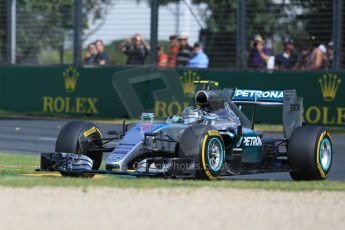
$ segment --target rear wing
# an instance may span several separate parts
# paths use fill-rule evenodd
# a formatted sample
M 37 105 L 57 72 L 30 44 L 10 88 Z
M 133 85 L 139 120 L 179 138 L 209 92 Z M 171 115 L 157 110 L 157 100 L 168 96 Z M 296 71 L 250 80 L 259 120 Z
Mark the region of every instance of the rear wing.
M 279 106 L 283 105 L 284 97 L 284 91 L 282 90 L 273 90 L 265 91 L 259 90 L 237 89 L 236 89 L 232 98 L 232 100 L 235 104 L 240 105 L 255 105 L 253 104 L 260 105 L 275 106 Z
M 293 130 L 297 127 L 302 125 L 303 98 L 297 96 L 296 90 L 271 90 L 265 91 L 259 90 L 237 89 L 233 92 L 232 101 L 237 105 L 253 105 L 253 116 L 252 121 L 254 125 L 255 107 L 256 105 L 263 106 L 283 106 L 283 119 L 284 136 L 288 139 L 291 135 Z

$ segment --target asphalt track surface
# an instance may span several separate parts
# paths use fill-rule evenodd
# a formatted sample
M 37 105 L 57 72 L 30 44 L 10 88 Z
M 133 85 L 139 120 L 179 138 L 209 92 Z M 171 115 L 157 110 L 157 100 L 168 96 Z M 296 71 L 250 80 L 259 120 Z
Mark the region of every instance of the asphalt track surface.
M 36 155 L 39 157 L 40 152 L 53 152 L 54 150 L 56 139 L 60 130 L 67 121 L 68 120 L 55 120 L 29 119 L 7 118 L 0 118 L 0 152 L 27 154 Z M 334 133 L 332 136 L 334 152 L 332 169 L 329 175 L 329 180 L 345 181 L 345 134 L 341 133 Z M 266 174 L 245 175 L 239 176 L 227 177 L 227 179 L 237 179 L 260 180 L 291 180 L 288 173 L 268 173 Z M 117 125 L 108 123 L 97 123 L 103 134 L 105 134 L 110 130 L 117 130 L 121 129 L 121 125 Z M 281 134 L 274 133 L 263 134 L 268 137 L 276 137 Z

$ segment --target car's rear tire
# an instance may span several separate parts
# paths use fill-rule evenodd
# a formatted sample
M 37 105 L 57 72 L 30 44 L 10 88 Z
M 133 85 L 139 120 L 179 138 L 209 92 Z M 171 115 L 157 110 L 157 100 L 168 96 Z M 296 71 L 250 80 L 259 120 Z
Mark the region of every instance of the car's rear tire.
M 288 148 L 288 163 L 290 167 L 290 175 L 293 180 L 322 180 L 326 179 L 328 175 L 331 168 L 332 162 L 332 157 L 333 153 L 332 142 L 329 132 L 325 128 L 317 126 L 302 126 L 296 128 L 293 132 L 289 141 Z
M 225 156 L 225 150 L 223 140 L 221 136 L 218 131 L 214 128 L 210 126 L 198 125 L 193 125 L 185 130 L 181 137 L 179 145 L 179 157 L 184 158 L 195 158 L 196 179 L 219 179 L 221 175 L 223 167 Z
M 94 149 L 97 148 L 96 142 L 102 138 L 102 135 L 100 131 L 97 126 L 89 122 L 81 121 L 71 121 L 66 124 L 61 130 L 58 136 L 55 147 L 55 152 L 73 153 L 85 155 L 92 159 L 93 163 L 92 170 L 99 170 L 102 161 L 103 153 L 90 151 L 90 149 Z M 95 174 L 71 174 L 62 172 L 61 175 L 66 176 L 91 177 Z

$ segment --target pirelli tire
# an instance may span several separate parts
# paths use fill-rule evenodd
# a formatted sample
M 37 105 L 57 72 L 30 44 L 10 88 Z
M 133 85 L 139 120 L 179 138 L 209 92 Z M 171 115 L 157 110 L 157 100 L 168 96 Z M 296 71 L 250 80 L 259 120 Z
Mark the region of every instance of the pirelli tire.
M 331 137 L 329 133 L 325 128 L 317 126 L 302 126 L 296 128 L 293 132 L 289 141 L 288 148 L 288 163 L 290 167 L 290 175 L 293 180 L 323 180 L 327 178 L 331 168 L 332 164 L 333 150 Z
M 195 158 L 195 172 L 196 179 L 209 180 L 219 179 L 222 173 L 225 156 L 225 152 L 224 143 L 222 137 L 218 131 L 214 128 L 210 126 L 198 125 L 193 125 L 185 130 L 182 135 L 180 140 L 179 147 L 179 157 L 184 158 Z
M 71 153 L 82 154 L 87 156 L 92 159 L 93 163 L 92 170 L 98 170 L 100 167 L 102 161 L 103 153 L 90 151 L 93 149 L 95 149 L 99 146 L 95 143 L 103 137 L 98 127 L 94 124 L 89 122 L 83 121 L 71 121 L 64 125 L 59 134 L 56 141 L 55 150 L 57 152 Z M 92 177 L 95 175 L 93 174 L 76 174 L 60 173 L 64 176 Z

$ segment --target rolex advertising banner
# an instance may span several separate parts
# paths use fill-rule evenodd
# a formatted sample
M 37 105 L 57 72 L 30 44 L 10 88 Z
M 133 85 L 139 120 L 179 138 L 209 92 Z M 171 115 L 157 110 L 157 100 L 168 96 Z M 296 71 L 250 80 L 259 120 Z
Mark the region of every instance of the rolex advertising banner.
M 199 87 L 194 81 L 209 80 L 218 82 L 220 88 L 234 88 L 265 90 L 296 89 L 299 96 L 304 97 L 304 103 L 303 120 L 309 124 L 321 124 L 327 126 L 345 126 L 345 72 L 277 72 L 273 73 L 255 72 L 240 72 L 191 69 L 160 69 L 153 67 L 141 67 L 137 68 L 121 67 L 89 68 L 59 67 L 1 67 L 0 72 L 0 111 L 5 112 L 28 114 L 81 117 L 110 118 L 138 118 L 142 112 L 154 112 L 157 117 L 164 117 L 174 114 L 179 114 L 187 106 L 193 105 L 193 95 Z M 282 115 L 281 108 L 259 108 L 256 113 L 256 123 L 281 123 Z M 250 116 L 251 108 L 242 108 Z

